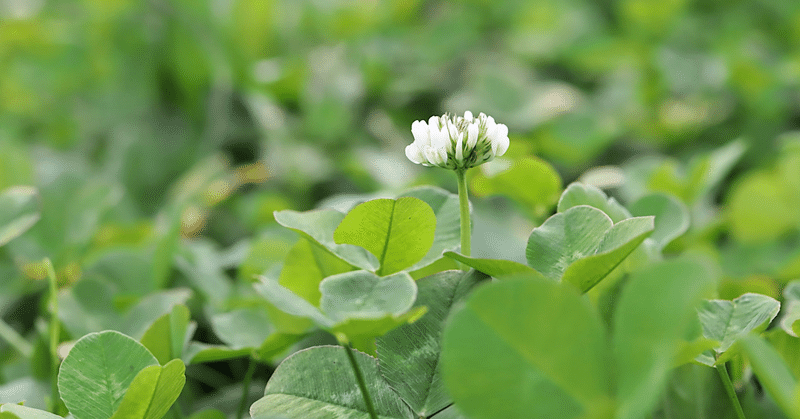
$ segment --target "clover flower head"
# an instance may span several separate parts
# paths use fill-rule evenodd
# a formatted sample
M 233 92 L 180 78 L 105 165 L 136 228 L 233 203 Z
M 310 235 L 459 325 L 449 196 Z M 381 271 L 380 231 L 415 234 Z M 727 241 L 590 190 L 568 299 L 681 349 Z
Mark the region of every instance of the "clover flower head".
M 476 117 L 468 110 L 463 117 L 446 114 L 439 116 L 432 116 L 428 121 L 420 120 L 413 122 L 411 129 L 415 141 L 406 147 L 406 155 L 412 162 L 426 166 L 434 166 L 456 170 L 463 170 L 480 165 L 504 154 L 509 146 L 508 129 L 506 125 L 496 123 L 492 117 L 481 113 Z

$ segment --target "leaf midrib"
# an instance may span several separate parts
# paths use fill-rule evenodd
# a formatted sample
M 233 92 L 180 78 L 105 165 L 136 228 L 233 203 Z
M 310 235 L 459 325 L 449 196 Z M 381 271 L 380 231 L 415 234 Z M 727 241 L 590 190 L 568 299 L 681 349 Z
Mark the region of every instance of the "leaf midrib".
M 394 218 L 396 207 L 397 200 L 391 200 L 391 210 L 389 219 L 389 223 L 387 227 L 387 232 L 385 237 L 384 244 L 379 261 L 379 267 L 377 274 L 382 277 L 385 268 L 384 263 L 386 256 L 390 239 L 391 237 Z

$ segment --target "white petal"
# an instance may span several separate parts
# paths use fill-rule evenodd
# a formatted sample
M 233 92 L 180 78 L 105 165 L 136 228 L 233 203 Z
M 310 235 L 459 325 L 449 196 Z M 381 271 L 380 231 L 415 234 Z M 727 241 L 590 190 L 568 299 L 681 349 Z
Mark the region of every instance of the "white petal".
M 467 132 L 467 148 L 471 150 L 475 148 L 478 139 L 479 133 L 479 125 L 476 121 L 468 125 Z
M 430 143 L 432 147 L 439 148 L 446 148 L 449 144 L 449 136 L 447 132 L 447 127 L 440 128 L 433 126 L 429 126 L 430 132 Z
M 424 153 L 425 159 L 429 164 L 434 165 L 438 165 L 438 160 L 439 160 L 438 156 L 437 149 L 431 146 L 429 146 L 424 148 Z
M 458 133 L 458 135 L 456 144 L 455 155 L 456 161 L 459 162 L 463 161 L 463 140 L 464 134 L 465 133 L 462 132 Z
M 413 123 L 411 129 L 413 137 L 415 142 L 421 145 L 430 145 L 430 137 L 428 127 L 425 121 L 418 120 Z
M 412 143 L 405 148 L 405 152 L 408 159 L 416 164 L 420 164 L 424 162 L 425 158 L 422 152 L 416 143 Z
M 431 128 L 432 130 L 432 127 L 436 127 L 438 129 L 440 124 L 440 120 L 438 116 L 431 116 L 429 119 L 428 124 Z
M 508 129 L 506 125 L 502 124 L 497 124 L 496 136 L 493 142 L 493 149 L 495 152 L 495 156 L 502 156 L 507 150 L 509 146 Z
M 468 122 L 472 122 L 473 118 L 473 115 L 471 111 L 467 110 L 464 114 L 464 119 L 468 121 Z
M 439 165 L 442 166 L 446 165 L 446 164 L 448 160 L 448 155 L 446 149 L 438 149 L 439 155 Z
M 448 138 L 451 142 L 455 142 L 455 140 L 458 134 L 458 130 L 455 124 L 452 120 L 448 120 L 447 123 L 447 128 Z
M 495 140 L 497 137 L 498 126 L 495 124 L 487 125 L 486 138 L 489 142 L 491 146 L 493 156 L 496 152 L 497 146 L 497 141 Z

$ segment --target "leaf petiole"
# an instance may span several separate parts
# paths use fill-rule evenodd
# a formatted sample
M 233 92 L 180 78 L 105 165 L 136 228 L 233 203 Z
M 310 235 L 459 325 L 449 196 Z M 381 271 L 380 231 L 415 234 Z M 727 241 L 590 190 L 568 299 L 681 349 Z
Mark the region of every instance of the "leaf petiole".
M 726 392 L 733 406 L 736 413 L 737 419 L 746 419 L 743 411 L 738 399 L 734 388 L 728 373 L 727 370 L 727 363 L 723 363 L 715 367 L 719 375 Z

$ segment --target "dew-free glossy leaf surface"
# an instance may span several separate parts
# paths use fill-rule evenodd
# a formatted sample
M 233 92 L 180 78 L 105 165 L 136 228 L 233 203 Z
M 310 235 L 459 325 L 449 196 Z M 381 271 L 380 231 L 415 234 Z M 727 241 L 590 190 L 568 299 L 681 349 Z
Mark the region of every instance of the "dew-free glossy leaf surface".
M 605 234 L 600 242 L 595 254 L 577 260 L 570 265 L 564 273 L 562 280 L 576 286 L 581 292 L 585 292 L 593 287 L 610 273 L 648 237 L 653 231 L 653 217 L 637 217 L 623 220 L 610 228 Z
M 306 300 L 313 305 L 318 306 L 320 298 L 319 284 L 325 277 L 352 270 L 353 267 L 320 246 L 313 243 L 302 237 L 290 250 L 286 257 L 278 280 L 280 284 Z M 301 333 L 310 326 L 307 320 L 301 319 L 270 307 L 269 313 L 278 330 L 288 333 Z
M 603 191 L 594 186 L 577 182 L 570 184 L 562 194 L 558 203 L 558 212 L 562 213 L 571 208 L 582 205 L 587 205 L 601 210 L 610 217 L 613 222 L 617 223 L 623 220 L 631 217 L 631 213 L 613 198 L 609 198 Z
M 531 275 L 545 277 L 532 268 L 514 261 L 498 259 L 487 259 L 467 257 L 461 254 L 453 252 L 446 252 L 445 256 L 460 262 L 490 276 L 497 278 L 514 274 L 527 273 Z
M 49 412 L 20 405 L 9 403 L 0 405 L 0 412 L 10 414 L 20 419 L 57 419 L 62 418 L 59 416 Z M 5 419 L 13 419 L 10 415 L 8 418 L 2 418 Z
M 438 411 L 447 406 L 451 401 L 444 388 L 440 373 L 439 363 L 441 348 L 441 337 L 445 322 L 454 305 L 463 300 L 474 286 L 488 277 L 476 271 L 446 271 L 417 280 L 418 294 L 414 307 L 427 307 L 427 313 L 417 321 L 402 326 L 376 339 L 379 367 L 381 374 L 388 383 L 419 416 L 426 416 Z
M 743 352 L 747 355 L 754 373 L 767 391 L 787 415 L 792 418 L 800 418 L 800 389 L 797 378 L 792 375 L 790 370 L 775 349 L 762 339 L 755 336 L 747 336 L 739 341 Z
M 127 336 L 115 331 L 105 331 L 86 335 L 78 341 L 61 364 L 58 379 L 58 388 L 64 403 L 76 419 L 108 419 L 116 412 L 126 391 L 136 375 L 147 366 L 159 364 L 156 359 L 144 346 Z
M 172 359 L 182 357 L 184 347 L 187 337 L 187 333 L 190 329 L 190 313 L 188 308 L 182 304 L 175 305 L 171 312 L 162 316 L 151 325 L 144 334 L 140 341 L 156 358 L 161 365 L 165 364 Z M 194 330 L 194 324 L 191 329 Z
M 350 319 L 363 319 L 378 318 L 388 315 L 397 316 L 409 310 L 416 299 L 417 291 L 417 285 L 411 276 L 404 271 L 390 276 L 380 277 L 370 272 L 364 271 L 354 271 L 328 277 L 320 283 L 320 290 L 322 294 L 320 305 L 321 310 L 330 318 L 337 322 L 341 322 Z
M 16 186 L 0 191 L 0 246 L 2 246 L 26 231 L 36 223 L 40 219 L 39 202 L 39 195 L 37 189 L 29 186 Z
M 670 195 L 658 193 L 645 196 L 630 205 L 630 211 L 633 216 L 655 216 L 654 220 L 655 228 L 650 238 L 655 241 L 658 245 L 659 250 L 663 250 L 669 243 L 686 232 L 690 224 L 689 212 L 685 204 Z
M 318 305 L 320 298 L 319 284 L 325 278 L 332 275 L 350 271 L 354 268 L 334 255 L 302 238 L 291 249 L 285 259 L 278 282 L 314 305 Z
M 440 188 L 427 186 L 411 189 L 398 197 L 415 197 L 427 203 L 433 210 L 436 220 L 436 225 L 433 243 L 426 255 L 407 270 L 412 271 L 425 267 L 440 259 L 445 251 L 457 249 L 460 245 L 460 212 L 458 195 L 449 192 Z
M 714 348 L 718 355 L 728 350 L 733 343 L 753 331 L 767 326 L 777 315 L 780 310 L 780 303 L 772 298 L 761 294 L 747 293 L 731 301 L 725 300 L 707 300 L 703 302 L 698 310 L 698 314 L 702 327 L 704 337 L 718 341 L 718 345 Z
M 260 283 L 254 284 L 256 291 L 264 297 L 272 304 L 280 310 L 294 316 L 310 319 L 319 326 L 324 328 L 328 328 L 333 326 L 335 322 L 326 316 L 316 307 L 301 297 L 281 285 L 277 281 L 264 277 L 260 277 Z
M 347 244 L 337 244 L 334 240 L 334 232 L 345 217 L 344 213 L 331 209 L 320 209 L 303 212 L 287 210 L 274 212 L 274 218 L 279 224 L 298 232 L 307 238 L 325 248 L 348 263 L 359 268 L 373 271 L 379 267 L 377 259 L 364 248 Z
M 566 270 L 573 262 L 584 257 L 593 255 L 602 241 L 604 235 L 613 225 L 612 220 L 601 210 L 585 205 L 573 207 L 562 213 L 555 214 L 549 218 L 540 226 L 534 229 L 529 237 L 526 252 L 528 265 L 552 280 L 560 280 Z
M 122 400 L 118 409 L 111 419 L 161 419 L 180 395 L 185 383 L 185 367 L 182 361 L 178 359 L 174 359 L 163 366 L 155 365 L 147 367 L 139 372 L 131 383 Z
M 666 262 L 656 263 L 632 274 L 621 295 L 614 318 L 613 350 L 617 372 L 617 392 L 618 402 L 617 419 L 631 419 L 644 417 L 653 407 L 663 390 L 670 371 L 681 348 L 680 344 L 691 329 L 698 327 L 696 310 L 703 298 L 708 296 L 715 287 L 716 278 L 710 269 L 702 263 L 688 260 L 674 260 Z
M 478 287 L 466 301 L 462 308 L 452 314 L 445 329 L 441 359 L 443 377 L 447 388 L 461 411 L 471 418 L 555 418 L 608 417 L 610 405 L 609 356 L 604 327 L 594 310 L 571 285 L 560 284 L 544 279 L 522 275 Z
M 334 232 L 334 239 L 337 244 L 348 244 L 360 246 L 372 253 L 378 260 L 380 267 L 377 273 L 382 276 L 393 274 L 407 268 L 420 261 L 428 252 L 433 244 L 436 226 L 436 217 L 431 207 L 422 200 L 412 197 L 403 197 L 395 200 L 389 199 L 379 199 L 368 201 L 358 205 L 347 214 Z
M 263 419 L 281 417 L 292 419 L 365 419 L 369 418 L 362 396 L 343 348 L 335 346 L 321 346 L 298 351 L 280 364 L 271 377 L 265 389 L 265 396 L 251 406 L 250 412 L 253 419 Z M 355 352 L 356 359 L 363 374 L 379 417 L 397 419 L 409 419 L 413 417 L 409 409 L 380 376 L 375 359 L 363 353 Z

